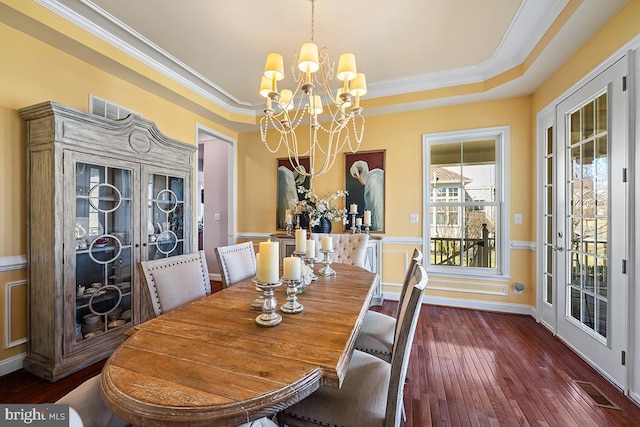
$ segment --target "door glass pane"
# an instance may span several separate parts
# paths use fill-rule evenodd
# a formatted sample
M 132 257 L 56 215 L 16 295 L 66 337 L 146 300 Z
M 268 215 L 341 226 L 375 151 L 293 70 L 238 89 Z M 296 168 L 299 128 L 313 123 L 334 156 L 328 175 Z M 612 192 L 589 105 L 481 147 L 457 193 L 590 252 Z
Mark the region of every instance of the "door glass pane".
M 131 242 L 132 220 L 132 170 L 82 163 L 76 163 L 76 207 L 75 230 L 76 257 L 75 262 L 76 276 L 76 341 L 88 340 L 114 329 L 118 329 L 132 321 L 131 304 L 131 271 L 132 259 Z
M 571 297 L 568 315 L 596 334 L 606 337 L 608 314 L 607 310 L 608 282 L 607 276 L 608 236 L 608 200 L 609 190 L 607 108 L 606 93 L 587 102 L 569 117 L 570 130 L 569 162 L 567 166 L 570 176 L 569 188 L 570 192 L 569 219 L 571 227 L 571 242 L 569 253 L 571 267 L 568 293 Z
M 184 253 L 184 178 L 158 174 L 147 174 L 147 211 L 148 259 L 159 259 Z

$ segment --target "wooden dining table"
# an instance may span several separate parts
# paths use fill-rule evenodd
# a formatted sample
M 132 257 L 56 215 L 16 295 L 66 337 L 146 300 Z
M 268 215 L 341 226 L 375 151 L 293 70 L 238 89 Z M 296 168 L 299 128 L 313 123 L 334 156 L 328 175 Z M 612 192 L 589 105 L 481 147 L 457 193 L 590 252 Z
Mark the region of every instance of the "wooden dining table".
M 345 376 L 357 337 L 374 292 L 377 275 L 359 267 L 346 264 L 332 264 L 338 275 L 326 277 L 319 276 L 317 282 L 312 282 L 297 299 L 305 307 L 301 313 L 289 314 L 281 312 L 283 321 L 275 327 L 260 327 L 255 320 L 260 313 L 250 307 L 257 294 L 254 281 L 248 279 L 134 327 L 128 337 L 106 362 L 102 372 L 103 399 L 110 410 L 124 420 L 136 426 L 233 426 L 273 414 L 303 399 L 323 385 L 339 388 Z M 279 307 L 286 302 L 286 288 L 284 284 L 274 290 Z

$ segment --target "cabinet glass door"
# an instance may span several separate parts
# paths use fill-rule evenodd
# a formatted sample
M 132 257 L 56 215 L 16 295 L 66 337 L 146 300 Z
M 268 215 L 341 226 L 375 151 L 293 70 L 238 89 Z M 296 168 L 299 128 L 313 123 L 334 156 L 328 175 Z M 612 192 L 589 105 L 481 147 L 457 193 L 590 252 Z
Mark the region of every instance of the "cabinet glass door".
M 76 342 L 93 338 L 114 329 L 119 329 L 132 321 L 132 309 L 131 275 L 133 262 L 132 251 L 133 173 L 131 169 L 77 162 L 75 166 L 75 247 L 76 307 L 75 312 Z
M 185 247 L 185 224 L 184 212 L 185 196 L 184 185 L 185 181 L 183 177 L 179 177 L 153 173 L 147 173 L 147 190 L 147 259 L 158 259 L 183 254 Z

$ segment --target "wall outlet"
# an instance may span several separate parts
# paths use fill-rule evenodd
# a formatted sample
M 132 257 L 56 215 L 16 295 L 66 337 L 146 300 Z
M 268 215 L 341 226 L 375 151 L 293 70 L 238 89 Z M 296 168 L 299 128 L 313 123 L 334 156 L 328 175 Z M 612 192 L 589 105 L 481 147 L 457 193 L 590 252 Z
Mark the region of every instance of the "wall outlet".
M 410 223 L 418 223 L 419 221 L 419 215 L 417 214 L 410 214 L 410 220 L 409 218 Z
M 523 214 L 519 213 L 515 213 L 517 214 L 514 214 L 514 223 L 517 224 L 522 224 L 523 222 Z
M 220 213 L 214 213 L 214 220 L 219 221 L 220 221 L 221 218 Z

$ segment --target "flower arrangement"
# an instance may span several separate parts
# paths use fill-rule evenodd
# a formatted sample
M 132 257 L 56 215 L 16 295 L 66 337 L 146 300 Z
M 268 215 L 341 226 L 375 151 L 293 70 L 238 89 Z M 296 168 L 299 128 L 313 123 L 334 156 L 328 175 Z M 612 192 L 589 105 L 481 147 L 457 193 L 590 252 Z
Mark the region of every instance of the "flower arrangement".
M 291 207 L 296 214 L 307 213 L 310 221 L 309 225 L 313 227 L 320 224 L 321 218 L 325 218 L 331 221 L 340 221 L 344 224 L 347 219 L 347 209 L 339 209 L 333 206 L 331 203 L 341 197 L 345 197 L 349 192 L 342 190 L 332 193 L 327 193 L 324 197 L 320 197 L 311 189 L 307 189 L 302 186 L 297 186 L 297 192 L 304 195 L 303 200 L 290 200 Z

